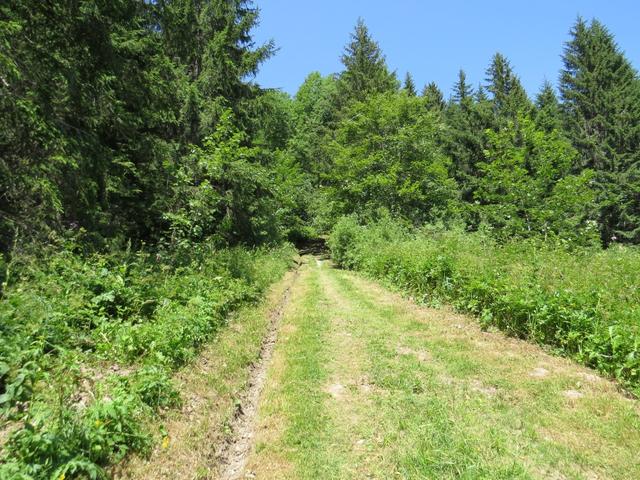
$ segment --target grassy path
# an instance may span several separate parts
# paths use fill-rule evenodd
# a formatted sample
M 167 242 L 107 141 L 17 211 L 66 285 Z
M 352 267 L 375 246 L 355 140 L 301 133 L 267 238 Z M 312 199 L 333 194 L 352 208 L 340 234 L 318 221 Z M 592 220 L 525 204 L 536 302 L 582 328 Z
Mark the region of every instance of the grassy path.
M 612 383 L 567 360 L 548 355 L 538 347 L 494 333 L 481 331 L 473 320 L 451 312 L 420 307 L 354 274 L 333 269 L 328 264 L 313 259 L 302 268 L 280 323 L 280 332 L 261 397 L 253 448 L 244 471 L 247 478 L 270 479 L 418 479 L 463 478 L 640 479 L 640 408 L 638 402 L 624 397 Z
M 183 400 L 182 410 L 178 411 L 169 411 L 163 421 L 165 436 L 147 459 L 135 455 L 111 471 L 112 477 L 130 480 L 179 479 L 206 479 L 217 478 L 228 466 L 224 462 L 237 460 L 225 450 L 233 436 L 232 426 L 241 416 L 238 411 L 240 405 L 251 407 L 251 395 L 259 370 L 260 360 L 267 345 L 275 340 L 272 329 L 276 328 L 280 316 L 297 281 L 297 271 L 290 271 L 278 282 L 272 286 L 263 300 L 258 305 L 245 307 L 232 316 L 228 325 L 202 353 L 198 361 L 180 370 L 175 379 Z M 236 433 L 248 435 L 246 431 Z

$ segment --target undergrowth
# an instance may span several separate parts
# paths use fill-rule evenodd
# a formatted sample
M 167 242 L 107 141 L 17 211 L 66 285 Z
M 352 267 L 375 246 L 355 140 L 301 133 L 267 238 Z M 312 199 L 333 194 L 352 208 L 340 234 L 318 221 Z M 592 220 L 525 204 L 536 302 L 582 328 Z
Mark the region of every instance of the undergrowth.
M 476 315 L 485 327 L 495 326 L 511 335 L 550 346 L 559 352 L 619 380 L 637 395 L 640 391 L 640 251 L 632 247 L 613 246 L 606 250 L 591 248 L 574 248 L 532 240 L 500 244 L 481 232 L 470 233 L 459 230 L 429 227 L 414 232 L 388 219 L 362 227 L 353 217 L 345 217 L 338 222 L 332 232 L 329 243 L 334 260 L 343 267 L 359 270 L 388 283 L 422 301 L 432 304 L 448 303 L 460 310 Z
M 110 254 L 80 255 L 72 249 L 58 249 L 53 252 L 15 256 L 7 268 L 0 308 L 0 479 L 106 478 L 105 468 L 132 452 L 146 453 L 163 432 L 160 422 L 162 411 L 180 405 L 180 396 L 171 379 L 172 371 L 193 360 L 202 345 L 211 340 L 231 312 L 243 304 L 256 300 L 267 286 L 283 274 L 293 255 L 292 247 L 250 250 L 240 248 L 219 250 L 203 244 L 179 255 L 166 252 L 127 251 Z

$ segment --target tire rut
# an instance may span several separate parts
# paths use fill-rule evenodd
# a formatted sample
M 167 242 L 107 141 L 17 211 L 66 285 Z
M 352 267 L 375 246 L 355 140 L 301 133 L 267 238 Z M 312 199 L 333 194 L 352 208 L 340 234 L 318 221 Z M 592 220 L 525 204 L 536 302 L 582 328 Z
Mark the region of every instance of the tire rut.
M 230 426 L 231 433 L 227 440 L 221 447 L 217 457 L 217 462 L 219 466 L 218 480 L 237 480 L 243 477 L 248 459 L 253 447 L 256 428 L 256 422 L 260 397 L 266 381 L 268 367 L 270 363 L 278 337 L 279 324 L 285 310 L 289 303 L 291 292 L 298 279 L 300 264 L 297 264 L 292 282 L 286 289 L 279 304 L 271 313 L 270 324 L 261 347 L 259 358 L 252 367 L 247 387 L 235 410 Z

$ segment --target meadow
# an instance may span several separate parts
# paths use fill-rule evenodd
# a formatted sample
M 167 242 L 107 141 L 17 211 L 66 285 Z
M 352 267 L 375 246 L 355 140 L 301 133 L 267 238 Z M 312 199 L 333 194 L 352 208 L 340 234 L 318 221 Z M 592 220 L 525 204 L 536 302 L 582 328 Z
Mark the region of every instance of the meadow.
M 568 247 L 539 240 L 498 242 L 482 232 L 469 233 L 462 230 L 427 227 L 412 232 L 389 219 L 362 227 L 353 218 L 345 217 L 336 224 L 329 241 L 333 257 L 340 266 L 361 271 L 407 293 L 419 301 L 434 305 L 451 304 L 458 310 L 474 314 L 485 328 L 496 327 L 510 335 L 536 342 L 619 380 L 637 395 L 640 391 L 640 251 L 633 247 L 614 246 L 608 249 Z

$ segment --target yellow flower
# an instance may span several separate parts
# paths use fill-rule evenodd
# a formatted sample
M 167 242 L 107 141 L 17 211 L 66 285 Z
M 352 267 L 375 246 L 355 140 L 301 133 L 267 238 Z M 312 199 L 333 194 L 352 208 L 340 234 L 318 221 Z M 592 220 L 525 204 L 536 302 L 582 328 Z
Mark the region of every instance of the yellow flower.
M 66 477 L 64 473 L 63 473 L 59 476 L 58 480 L 65 480 Z
M 169 445 L 169 437 L 167 436 L 168 437 L 164 437 L 162 443 L 162 447 L 163 449 L 167 449 Z
M 102 423 L 99 419 L 95 421 L 95 427 L 97 427 L 97 428 L 101 426 L 102 424 Z

